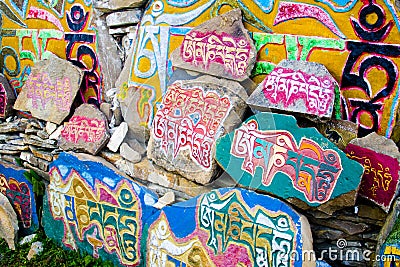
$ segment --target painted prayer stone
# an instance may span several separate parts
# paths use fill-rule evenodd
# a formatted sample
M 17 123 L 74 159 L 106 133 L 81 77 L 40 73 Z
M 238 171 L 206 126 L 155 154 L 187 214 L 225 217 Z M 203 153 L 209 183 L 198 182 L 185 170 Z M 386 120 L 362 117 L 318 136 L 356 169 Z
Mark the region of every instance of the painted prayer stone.
M 318 208 L 330 213 L 336 209 L 354 205 L 363 170 L 362 166 L 355 161 L 348 159 L 344 153 L 322 135 L 314 128 L 299 128 L 294 117 L 285 115 L 270 113 L 260 113 L 246 120 L 239 128 L 217 140 L 217 146 L 216 159 L 228 174 L 241 185 L 273 194 L 303 208 L 309 206 Z
M 302 216 L 280 200 L 243 189 L 222 188 L 199 196 L 195 198 L 164 208 L 147 221 L 143 237 L 146 237 L 146 247 L 143 247 L 145 258 L 144 266 L 274 266 L 312 266 L 310 262 L 302 261 L 302 257 L 296 257 L 304 251 L 312 251 L 312 240 L 310 227 L 306 218 Z
M 20 231 L 19 232 L 23 235 L 31 234 L 39 228 L 39 222 L 36 207 L 36 203 L 32 185 L 23 175 L 26 171 L 26 170 L 4 162 L 0 162 L 0 193 L 6 196 L 16 212 Z
M 152 160 L 158 165 L 172 172 L 177 172 L 188 179 L 201 184 L 206 184 L 215 176 L 218 166 L 213 157 L 215 153 L 215 141 L 221 135 L 234 129 L 240 123 L 246 106 L 245 101 L 247 94 L 244 88 L 238 83 L 234 81 L 224 80 L 204 75 L 196 79 L 183 81 L 176 81 L 169 86 L 165 96 L 154 118 L 147 150 L 148 158 Z
M 69 62 L 56 56 L 52 55 L 48 59 L 37 62 L 32 68 L 31 73 L 22 88 L 22 90 L 15 103 L 14 109 L 31 112 L 34 117 L 47 121 L 59 124 L 68 116 L 74 99 L 80 87 L 82 81 L 83 73 L 80 69 Z
M 172 53 L 171 58 L 173 66 L 194 71 L 229 79 L 240 81 L 244 80 L 248 78 L 254 65 L 256 52 L 252 41 L 242 22 L 242 15 L 240 9 L 235 9 L 226 13 L 211 19 L 194 28 L 185 35 L 182 44 Z
M 281 110 L 316 116 L 322 118 L 331 118 L 335 100 L 335 88 L 338 89 L 338 84 L 328 71 L 322 64 L 311 62 L 301 61 L 283 60 L 276 66 L 272 72 L 268 74 L 264 80 L 251 95 L 247 102 L 252 108 L 260 111 Z
M 95 106 L 91 104 L 83 104 L 75 110 L 74 114 L 64 127 L 59 138 L 59 145 L 62 150 L 80 150 L 95 155 L 105 146 L 110 138 L 108 123 L 106 116 Z
M 44 202 L 44 228 L 47 236 L 62 244 L 67 248 L 86 252 L 96 257 L 111 261 L 116 265 L 127 266 L 139 266 L 141 256 L 140 251 L 143 222 L 156 211 L 152 206 L 157 202 L 157 196 L 153 193 L 129 179 L 122 176 L 113 170 L 107 167 L 108 162 L 98 162 L 99 158 L 88 155 L 75 156 L 71 154 L 61 153 L 58 159 L 50 165 L 50 181 Z
M 10 85 L 6 77 L 2 74 L 0 74 L 0 118 L 6 118 L 11 115 L 12 111 L 13 112 L 12 108 L 16 99 L 15 93 L 11 86 Z
M 359 191 L 359 195 L 375 203 L 387 212 L 390 210 L 391 205 L 398 193 L 400 169 L 400 154 L 394 142 L 391 140 L 373 133 L 363 138 L 354 139 L 344 150 L 348 157 L 360 163 L 364 168 L 364 172 Z

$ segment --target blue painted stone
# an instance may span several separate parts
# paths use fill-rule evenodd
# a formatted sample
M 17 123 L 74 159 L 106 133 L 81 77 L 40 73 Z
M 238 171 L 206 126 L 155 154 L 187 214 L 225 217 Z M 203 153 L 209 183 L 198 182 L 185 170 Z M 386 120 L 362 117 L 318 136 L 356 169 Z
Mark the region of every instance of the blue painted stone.
M 336 209 L 354 205 L 363 170 L 362 166 L 355 161 L 348 159 L 346 155 L 314 128 L 299 128 L 294 117 L 285 115 L 265 112 L 255 115 L 246 120 L 239 128 L 217 140 L 216 159 L 223 169 L 237 181 L 240 185 L 270 193 L 287 200 L 303 208 L 308 206 L 325 208 L 329 214 Z
M 199 196 L 195 198 L 164 208 L 148 220 L 144 228 L 143 240 L 145 237 L 146 245 L 142 247 L 145 258 L 143 266 L 299 266 L 303 266 L 301 255 L 303 251 L 312 250 L 312 245 L 310 228 L 306 218 L 302 216 L 280 200 L 243 189 L 235 188 L 222 188 Z
M 50 165 L 50 182 L 46 193 L 47 197 L 44 202 L 44 228 L 47 236 L 61 243 L 67 248 L 84 251 L 96 257 L 111 261 L 116 265 L 127 266 L 137 266 L 140 262 L 140 244 L 143 221 L 157 211 L 152 206 L 157 200 L 157 196 L 147 189 L 107 167 L 107 162 L 101 163 L 100 158 L 87 156 L 77 156 L 66 153 L 61 153 L 58 159 Z
M 19 231 L 20 235 L 27 235 L 36 231 L 39 227 L 39 222 L 37 212 L 35 199 L 32 185 L 23 175 L 27 170 L 18 167 L 4 162 L 0 162 L 0 192 L 7 197 L 14 209 L 18 217 Z

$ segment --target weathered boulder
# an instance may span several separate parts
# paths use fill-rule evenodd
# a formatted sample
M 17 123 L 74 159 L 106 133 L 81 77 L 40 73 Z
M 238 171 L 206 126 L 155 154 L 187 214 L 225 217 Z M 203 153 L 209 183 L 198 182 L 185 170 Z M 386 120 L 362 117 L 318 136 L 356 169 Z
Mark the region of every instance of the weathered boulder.
M 15 102 L 16 98 L 15 92 L 14 91 L 8 81 L 6 77 L 2 74 L 0 74 L 0 118 L 5 118 L 9 117 L 12 113 L 13 112 L 12 108 Z
M 0 195 L 0 238 L 4 238 L 6 241 L 10 250 L 15 250 L 15 246 L 17 239 L 19 227 L 18 226 L 18 221 L 17 216 L 9 200 L 5 195 L 1 194 Z
M 331 120 L 326 122 L 317 124 L 317 128 L 322 135 L 323 135 L 333 143 L 343 150 L 351 140 L 357 138 L 358 130 L 358 125 L 354 122 L 342 120 Z
M 197 264 L 201 266 L 281 266 L 315 266 L 315 260 L 303 259 L 304 252 L 311 253 L 313 248 L 310 227 L 306 218 L 281 201 L 268 196 L 262 195 L 242 189 L 234 189 L 222 188 L 199 196 L 184 202 L 165 207 L 146 222 L 145 230 L 143 237 L 147 241 L 142 253 L 145 255 L 144 266 L 193 266 Z
M 299 128 L 294 117 L 285 115 L 270 113 L 261 113 L 247 119 L 239 128 L 217 140 L 216 159 L 228 174 L 241 185 L 269 193 L 282 198 L 304 209 L 313 207 L 330 214 L 335 210 L 348 206 L 354 206 L 363 170 L 362 166 L 355 161 L 348 159 L 344 153 L 322 135 L 314 128 Z
M 360 196 L 370 200 L 375 203 L 387 212 L 388 212 L 394 199 L 398 195 L 399 189 L 400 165 L 400 153 L 395 143 L 390 139 L 388 139 L 375 133 L 372 133 L 362 138 L 353 139 L 344 150 L 349 158 L 353 159 L 362 164 L 364 168 L 364 172 L 361 183 L 359 193 Z
M 146 188 L 121 175 L 100 158 L 88 155 L 76 155 L 61 153 L 57 160 L 53 162 L 50 171 L 50 181 L 44 202 L 43 224 L 47 236 L 71 249 L 78 249 L 100 258 L 111 261 L 116 265 L 135 266 L 139 264 L 141 256 L 140 252 L 141 244 L 141 238 L 144 221 L 157 210 L 151 206 L 157 202 L 157 196 Z
M 110 138 L 107 119 L 105 115 L 95 106 L 91 104 L 83 104 L 75 110 L 74 114 L 69 121 L 65 124 L 58 141 L 59 147 L 63 150 L 77 150 L 87 152 L 94 155 L 98 153 L 107 143 Z
M 216 149 L 215 142 L 218 137 L 232 130 L 240 123 L 246 107 L 245 101 L 247 94 L 244 88 L 237 82 L 219 79 L 209 76 L 202 76 L 196 79 L 177 81 L 170 85 L 154 118 L 147 150 L 148 158 L 152 160 L 158 165 L 172 172 L 176 172 L 190 180 L 203 184 L 210 182 L 217 172 L 217 164 L 213 158 Z
M 251 108 L 261 111 L 271 111 L 269 110 L 287 111 L 309 115 L 323 119 L 331 118 L 334 106 L 335 98 L 335 89 L 338 93 L 338 84 L 323 64 L 312 62 L 288 60 L 282 60 L 264 80 L 257 88 L 248 99 L 247 103 Z
M 248 79 L 255 62 L 256 52 L 253 42 L 244 26 L 242 22 L 242 14 L 240 9 L 235 9 L 211 19 L 194 28 L 186 34 L 182 43 L 171 55 L 172 64 L 176 67 L 195 71 L 223 78 L 241 81 Z
M 72 103 L 79 89 L 83 76 L 83 72 L 67 60 L 61 59 L 51 54 L 49 59 L 36 62 L 36 64 L 32 67 L 31 72 L 20 93 L 14 105 L 14 109 L 31 112 L 34 117 L 47 121 L 59 124 L 69 115 Z
M 21 168 L 14 165 L 3 162 L 0 162 L 0 195 L 6 196 L 10 202 L 16 213 L 20 231 L 22 235 L 30 234 L 39 228 L 39 222 L 36 207 L 36 203 L 34 195 L 33 186 L 24 176 L 24 174 L 27 170 Z

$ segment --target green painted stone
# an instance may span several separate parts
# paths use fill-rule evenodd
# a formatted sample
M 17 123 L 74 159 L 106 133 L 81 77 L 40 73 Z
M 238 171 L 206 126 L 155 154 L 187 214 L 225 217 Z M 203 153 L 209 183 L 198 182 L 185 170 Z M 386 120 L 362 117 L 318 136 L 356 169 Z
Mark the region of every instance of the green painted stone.
M 217 144 L 216 160 L 227 173 L 233 177 L 240 185 L 272 194 L 282 198 L 302 208 L 315 207 L 330 214 L 336 209 L 354 205 L 361 178 L 363 171 L 363 167 L 355 161 L 348 159 L 346 155 L 314 128 L 299 128 L 294 117 L 285 115 L 269 113 L 260 113 L 249 118 L 236 130 L 218 139 Z

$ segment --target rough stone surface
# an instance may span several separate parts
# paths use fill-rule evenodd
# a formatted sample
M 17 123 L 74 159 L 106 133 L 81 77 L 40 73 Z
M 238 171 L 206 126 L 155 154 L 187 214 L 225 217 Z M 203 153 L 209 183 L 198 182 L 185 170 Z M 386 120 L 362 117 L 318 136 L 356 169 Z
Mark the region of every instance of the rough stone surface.
M 117 126 L 109 141 L 107 145 L 107 146 L 111 151 L 116 152 L 120 146 L 124 139 L 128 131 L 128 125 L 126 122 L 122 122 L 118 127 Z
M 141 161 L 142 157 L 139 152 L 138 152 L 133 149 L 126 143 L 122 143 L 122 144 L 120 147 L 120 152 L 121 156 L 127 160 L 131 161 L 132 163 L 136 163 Z
M 335 88 L 339 86 L 335 80 L 325 67 L 324 65 L 317 63 L 304 61 L 282 60 L 276 67 L 259 85 L 253 93 L 248 99 L 247 104 L 252 108 L 259 111 L 267 111 L 274 110 L 294 112 L 313 116 L 324 119 L 331 117 L 333 112 L 335 97 Z
M 90 104 L 83 104 L 76 109 L 74 114 L 67 124 L 66 122 L 59 138 L 59 147 L 64 150 L 77 150 L 87 152 L 94 155 L 96 154 L 106 145 L 110 138 L 107 119 L 105 115 L 95 106 Z
M 37 255 L 39 255 L 43 250 L 43 243 L 39 241 L 32 243 L 29 251 L 27 257 L 28 260 L 30 260 Z
M 400 153 L 396 145 L 393 141 L 375 133 L 372 133 L 364 137 L 352 140 L 347 146 L 345 150 L 348 157 L 357 161 L 364 166 L 364 172 L 360 186 L 359 195 L 370 200 L 378 205 L 384 210 L 388 212 L 395 197 L 397 196 L 399 188 L 400 176 Z
M 386 259 L 386 261 L 375 262 L 374 265 L 375 267 L 380 266 L 397 266 L 400 262 L 399 258 L 400 242 L 400 201 L 398 198 L 393 205 L 393 209 L 381 230 L 377 239 L 378 241 L 376 248 L 376 255 L 383 259 Z M 390 264 L 390 256 L 394 257 L 394 261 Z
M 93 2 L 95 8 L 105 12 L 107 12 L 122 9 L 140 7 L 147 3 L 147 0 L 96 0 Z
M 255 266 L 263 261 L 264 266 L 277 266 L 276 262 L 287 262 L 291 260 L 288 251 L 295 251 L 300 255 L 305 251 L 312 251 L 312 238 L 309 224 L 306 218 L 295 211 L 286 204 L 274 198 L 242 189 L 231 189 L 223 188 L 206 193 L 190 200 L 166 207 L 151 217 L 146 224 L 146 230 L 143 237 L 146 242 L 146 247 L 143 247 L 145 257 L 144 266 L 167 266 L 190 266 L 194 261 L 204 266 Z M 315 266 L 315 261 L 304 261 L 300 258 L 290 266 Z
M 17 215 L 19 227 L 21 234 L 30 234 L 39 228 L 38 216 L 36 210 L 36 203 L 32 185 L 23 175 L 27 170 L 21 168 L 4 162 L 0 162 L 0 195 L 8 198 Z
M 60 136 L 62 131 L 63 131 L 64 127 L 64 125 L 60 125 L 49 137 L 50 140 L 58 140 Z
M 113 114 L 111 107 L 113 106 L 109 103 L 104 102 L 100 104 L 100 110 L 103 112 L 106 117 L 108 122 L 110 122 L 112 118 Z
M 137 9 L 128 10 L 124 11 L 116 12 L 109 14 L 106 18 L 106 22 L 108 27 L 114 27 L 138 24 L 141 18 L 143 11 L 143 10 L 137 8 Z
M 13 111 L 13 106 L 15 102 L 16 98 L 14 91 L 8 81 L 6 77 L 2 74 L 0 74 L 0 118 L 6 118 L 11 115 L 12 115 Z
M 209 183 L 217 173 L 217 165 L 213 157 L 215 153 L 215 142 L 218 137 L 232 130 L 241 122 L 246 105 L 245 101 L 247 94 L 244 88 L 237 82 L 219 79 L 209 76 L 203 76 L 193 80 L 177 81 L 170 85 L 154 118 L 147 150 L 148 158 L 152 160 L 158 165 L 169 171 L 178 173 L 190 180 L 203 184 Z
M 185 35 L 183 42 L 172 54 L 171 58 L 173 66 L 181 68 L 195 71 L 228 79 L 240 81 L 247 79 L 250 75 L 255 62 L 256 52 L 253 42 L 243 25 L 242 20 L 242 15 L 240 9 L 235 9 L 211 19 L 194 28 Z M 204 50 L 198 48 L 205 47 Z
M 30 151 L 32 152 L 34 156 L 45 160 L 51 162 L 53 159 L 53 155 L 49 152 L 39 149 L 33 146 L 29 146 Z
M 140 243 L 144 221 L 157 210 L 152 206 L 157 202 L 157 196 L 145 188 L 107 167 L 99 158 L 82 154 L 76 155 L 61 153 L 57 160 L 53 162 L 50 171 L 50 182 L 44 202 L 44 208 L 43 223 L 46 235 L 69 248 L 84 251 L 102 259 L 111 261 L 116 265 L 123 265 L 134 266 L 138 265 L 141 257 L 140 251 L 141 247 Z M 66 209 L 59 209 L 60 205 Z
M 17 119 L 16 121 L 10 122 L 1 123 L 0 126 L 0 133 L 10 133 L 23 132 L 26 130 L 27 126 L 27 121 L 22 119 Z
M 171 191 L 169 192 L 168 192 L 160 198 L 159 199 L 157 203 L 152 206 L 156 208 L 158 209 L 161 209 L 166 206 L 172 204 L 175 200 L 175 194 Z
M 7 197 L 2 194 L 0 194 L 0 219 L 1 217 L 0 224 L 0 238 L 5 239 L 8 245 L 9 249 L 14 250 L 15 250 L 15 246 L 17 239 L 19 227 L 18 229 L 18 221 L 17 216 Z
M 14 109 L 31 112 L 34 117 L 47 121 L 59 124 L 69 115 L 72 103 L 79 89 L 83 76 L 83 72 L 77 67 L 73 65 L 69 61 L 61 59 L 53 55 L 49 59 L 36 62 L 36 64 L 32 67 L 31 72 L 21 91 L 14 105 Z
M 322 135 L 323 135 L 333 143 L 343 150 L 351 140 L 357 138 L 358 129 L 358 125 L 354 122 L 342 120 L 332 120 L 327 122 L 317 124 L 317 128 Z
M 331 214 L 334 210 L 348 206 L 354 206 L 363 170 L 362 166 L 355 161 L 348 159 L 345 154 L 313 128 L 299 128 L 294 117 L 285 115 L 270 113 L 261 113 L 247 119 L 242 125 L 233 132 L 220 138 L 217 142 L 216 159 L 221 166 L 241 185 L 276 195 L 304 209 L 314 207 Z
M 57 129 L 57 124 L 55 124 L 51 122 L 47 122 L 46 124 L 46 128 L 45 128 L 47 133 L 50 135 Z

